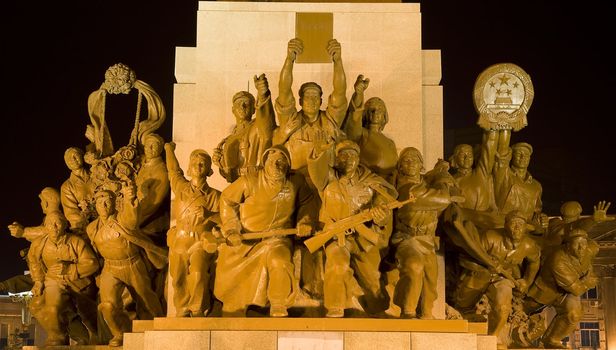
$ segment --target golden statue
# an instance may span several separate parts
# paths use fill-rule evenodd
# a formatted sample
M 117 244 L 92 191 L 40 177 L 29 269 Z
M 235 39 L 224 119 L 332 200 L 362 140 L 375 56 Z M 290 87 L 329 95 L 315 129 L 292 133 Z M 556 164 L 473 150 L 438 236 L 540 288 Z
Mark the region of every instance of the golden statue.
M 400 274 L 400 278 L 395 287 L 394 303 L 401 307 L 401 318 L 417 318 L 417 305 L 421 299 L 421 319 L 433 319 L 432 308 L 437 296 L 437 286 L 438 270 L 436 252 L 439 246 L 439 238 L 435 236 L 439 216 L 452 201 L 461 201 L 462 198 L 450 196 L 450 187 L 453 183 L 446 164 L 440 163 L 431 175 L 425 176 L 421 174 L 423 170 L 423 158 L 420 152 L 412 147 L 407 147 L 400 152 L 394 186 L 399 194 L 400 201 L 413 197 L 415 201 L 401 207 L 395 212 L 394 233 L 391 239 L 391 243 L 395 248 L 395 254 Z
M 60 207 L 61 203 L 60 194 L 55 188 L 49 187 L 45 187 L 39 195 L 41 208 L 45 216 L 51 213 L 60 211 Z M 19 238 L 23 238 L 31 242 L 45 234 L 45 230 L 44 225 L 25 227 L 18 222 L 14 222 L 8 226 L 10 232 L 13 237 Z
M 556 315 L 542 338 L 543 348 L 565 348 L 560 341 L 570 335 L 577 326 L 583 315 L 582 307 L 580 299 L 581 295 L 598 284 L 599 279 L 593 272 L 592 261 L 600 249 L 597 243 L 588 239 L 586 231 L 579 228 L 574 228 L 565 233 L 563 245 L 559 246 L 543 263 L 536 279 L 530 288 L 524 306 L 526 313 L 540 312 L 545 306 L 553 306 L 556 311 Z
M 299 39 L 293 39 L 288 42 L 287 56 L 280 74 L 279 89 L 279 95 L 276 101 L 276 113 L 279 119 L 280 125 L 274 132 L 273 144 L 283 144 L 288 150 L 291 156 L 291 168 L 295 170 L 305 168 L 307 159 L 313 151 L 317 133 L 325 133 L 328 143 L 336 142 L 343 133 L 340 129 L 346 113 L 347 104 L 346 91 L 346 80 L 341 55 L 341 46 L 334 38 L 328 42 L 327 51 L 333 62 L 333 91 L 329 98 L 326 110 L 320 110 L 322 102 L 322 89 L 316 82 L 309 82 L 302 84 L 299 90 L 299 103 L 302 109 L 297 112 L 295 99 L 291 90 L 293 79 L 293 68 L 296 58 L 303 52 L 303 42 Z
M 480 233 L 472 222 L 462 218 L 462 223 L 456 227 L 461 231 L 467 231 L 465 234 L 476 238 L 489 260 L 481 260 L 464 253 L 460 255 L 459 263 L 463 270 L 454 293 L 455 306 L 466 318 L 474 319 L 476 305 L 482 296 L 486 294 L 490 308 L 488 319 L 488 334 L 497 336 L 500 346 L 506 345 L 508 341 L 502 331 L 512 310 L 513 290 L 517 293 L 524 294 L 532 283 L 539 269 L 541 252 L 538 243 L 527 234 L 533 229 L 532 225 L 527 224 L 526 216 L 519 211 L 515 210 L 506 215 L 504 229 L 491 229 Z
M 61 187 L 61 201 L 64 214 L 69 222 L 71 230 L 75 231 L 84 232 L 89 220 L 92 215 L 88 208 L 93 194 L 90 182 L 90 171 L 84 167 L 84 152 L 80 149 L 76 147 L 71 147 L 66 150 L 64 156 L 65 162 L 71 173 L 68 179 L 64 181 Z
M 310 239 L 306 243 L 312 251 L 323 244 L 326 256 L 324 284 L 324 304 L 327 310 L 327 317 L 343 317 L 345 309 L 355 307 L 353 298 L 363 295 L 360 300 L 362 309 L 370 314 L 379 314 L 389 307 L 389 298 L 381 282 L 379 268 L 381 258 L 379 247 L 386 246 L 391 228 L 393 206 L 387 206 L 396 203 L 398 194 L 392 185 L 360 164 L 360 148 L 354 141 L 346 140 L 335 145 L 335 168 L 330 167 L 328 137 L 322 134 L 316 139 L 315 158 L 308 159 L 308 170 L 312 181 L 318 190 L 322 203 L 319 220 L 324 226 L 323 230 L 313 238 L 320 243 L 310 248 Z M 348 227 L 338 227 L 345 219 L 357 217 L 361 220 L 350 220 Z M 342 229 L 333 232 L 332 225 Z M 365 212 L 367 217 L 362 217 Z M 317 239 L 321 236 L 324 240 Z
M 213 254 L 206 252 L 202 244 L 205 235 L 211 231 L 219 220 L 218 216 L 220 192 L 210 187 L 207 182 L 207 178 L 213 174 L 211 167 L 212 159 L 205 150 L 194 150 L 190 156 L 187 175 L 192 179 L 185 178 L 174 153 L 175 146 L 173 142 L 165 144 L 169 180 L 175 197 L 176 216 L 176 226 L 171 228 L 167 234 L 167 243 L 169 247 L 169 270 L 174 290 L 174 302 L 177 317 L 203 317 L 211 307 L 210 269 L 215 261 Z M 223 279 L 227 277 L 220 275 Z
M 217 267 L 214 294 L 223 304 L 223 316 L 244 315 L 249 305 L 265 306 L 270 305 L 269 313 L 271 317 L 283 317 L 288 315 L 287 309 L 294 304 L 298 284 L 294 275 L 294 266 L 292 262 L 293 241 L 287 235 L 307 236 L 312 232 L 314 221 L 312 215 L 315 211 L 312 193 L 301 174 L 290 175 L 290 157 L 287 150 L 280 144 L 265 151 L 262 157 L 263 168 L 256 173 L 248 173 L 231 184 L 222 192 L 220 210 L 222 225 L 222 233 L 228 243 L 220 246 Z
M 364 103 L 364 92 L 368 87 L 369 83 L 369 79 L 364 79 L 363 75 L 359 75 L 354 85 L 354 93 L 349 104 L 347 115 L 343 127 L 348 139 L 356 142 L 360 147 L 360 162 L 365 165 L 374 173 L 390 181 L 396 167 L 396 163 L 398 158 L 395 142 L 383 134 L 383 130 L 389 119 L 387 109 L 384 101 L 378 97 L 373 97 L 369 99 Z
M 170 185 L 167 171 L 167 167 L 163 159 L 162 154 L 164 143 L 163 139 L 157 134 L 149 134 L 144 139 L 144 152 L 138 169 L 133 180 L 137 188 L 137 199 L 139 203 L 140 220 L 140 229 L 154 239 L 164 235 L 169 226 L 169 217 L 167 210 L 166 204 L 169 197 Z
M 542 196 L 542 185 L 528 172 L 528 167 L 533 150 L 532 146 L 528 143 L 522 142 L 517 143 L 509 147 L 511 132 L 510 130 L 499 130 L 498 147 L 494 172 L 494 184 L 496 204 L 502 214 L 506 214 L 513 210 L 518 210 L 525 218 L 528 222 L 532 222 L 537 226 L 542 225 L 538 229 L 547 224 L 541 211 L 542 207 L 541 194 Z
M 38 238 L 32 242 L 28 255 L 28 263 L 34 284 L 32 292 L 35 299 L 31 304 L 32 312 L 45 329 L 47 333 L 46 346 L 61 345 L 68 345 L 68 336 L 80 345 L 95 344 L 97 329 L 97 311 L 96 302 L 97 290 L 94 280 L 94 274 L 98 272 L 99 268 L 98 258 L 87 241 L 80 236 L 67 232 L 68 222 L 60 211 L 55 211 L 46 215 L 44 225 L 45 235 Z M 74 318 L 69 317 L 72 315 L 79 316 Z
M 258 77 L 254 75 L 254 83 L 257 90 L 257 101 L 253 95 L 246 91 L 237 92 L 232 99 L 232 111 L 236 119 L 236 123 L 231 134 L 221 141 L 213 153 L 213 163 L 219 167 L 220 174 L 230 183 L 248 172 L 256 172 L 260 162 L 260 157 L 266 149 L 270 147 L 272 143 L 273 131 L 276 126 L 274 111 L 267 79 L 264 73 Z M 256 117 L 252 118 L 256 109 Z
M 120 212 L 116 208 L 116 196 L 114 192 L 107 190 L 102 190 L 96 193 L 95 198 L 98 217 L 88 225 L 86 230 L 92 244 L 98 254 L 103 258 L 104 262 L 99 284 L 100 292 L 100 302 L 98 308 L 113 336 L 109 342 L 109 346 L 120 346 L 123 341 L 123 333 L 130 330 L 130 321 L 123 307 L 122 294 L 123 290 L 127 287 L 133 299 L 141 301 L 150 318 L 156 316 L 160 317 L 164 314 L 163 309 L 157 294 L 152 288 L 151 272 L 148 267 L 153 266 L 158 269 L 164 268 L 167 262 L 167 252 L 156 245 L 138 230 L 138 209 L 134 187 L 129 186 L 123 188 L 122 206 Z M 145 261 L 146 256 L 150 263 Z

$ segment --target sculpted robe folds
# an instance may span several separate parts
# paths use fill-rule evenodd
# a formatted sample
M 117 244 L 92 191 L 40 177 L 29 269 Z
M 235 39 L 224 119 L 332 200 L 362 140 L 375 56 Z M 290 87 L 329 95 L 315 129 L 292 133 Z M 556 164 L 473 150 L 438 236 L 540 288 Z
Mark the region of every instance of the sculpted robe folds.
M 238 246 L 220 245 L 214 292 L 215 296 L 223 302 L 223 310 L 243 310 L 249 305 L 266 306 L 267 302 L 281 303 L 285 306 L 291 306 L 294 300 L 296 289 L 291 261 L 292 241 L 288 238 L 273 237 L 261 240 L 244 241 Z M 295 223 L 310 220 L 309 214 L 314 211 L 311 207 L 313 203 L 312 195 L 302 175 L 293 175 L 281 184 L 272 183 L 267 180 L 262 169 L 256 174 L 250 174 L 241 177 L 229 186 L 222 192 L 220 209 L 223 231 L 235 230 L 239 232 L 257 232 L 295 227 Z M 273 290 L 272 285 L 278 282 L 267 272 L 277 268 L 285 271 L 280 273 L 290 282 L 289 289 L 283 293 Z M 280 263 L 284 266 L 275 266 Z

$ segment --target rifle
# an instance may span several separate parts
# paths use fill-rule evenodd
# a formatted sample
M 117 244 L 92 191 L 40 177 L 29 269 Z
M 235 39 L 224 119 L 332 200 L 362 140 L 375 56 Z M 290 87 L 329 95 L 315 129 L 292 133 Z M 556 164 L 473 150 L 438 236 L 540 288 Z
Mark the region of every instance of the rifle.
M 299 231 L 295 228 L 289 228 L 287 229 L 278 229 L 266 231 L 245 233 L 241 233 L 240 235 L 243 241 L 246 240 L 252 240 L 268 238 L 276 236 L 285 236 L 296 235 Z M 217 252 L 218 245 L 226 243 L 226 239 L 222 237 L 222 233 L 216 232 L 212 234 L 206 234 L 203 240 L 203 248 L 206 252 L 211 253 Z
M 373 219 L 369 208 L 360 212 L 359 213 L 325 225 L 324 229 L 311 238 L 307 239 L 304 243 L 310 252 L 313 253 L 321 247 L 323 246 L 335 236 L 338 236 L 339 239 L 344 239 L 345 233 L 349 230 L 354 230 L 362 237 L 373 244 L 377 244 L 380 236 L 363 224 Z M 413 202 L 417 199 L 414 196 L 404 201 L 393 200 L 385 205 L 386 208 L 391 210 L 403 207 L 405 205 Z

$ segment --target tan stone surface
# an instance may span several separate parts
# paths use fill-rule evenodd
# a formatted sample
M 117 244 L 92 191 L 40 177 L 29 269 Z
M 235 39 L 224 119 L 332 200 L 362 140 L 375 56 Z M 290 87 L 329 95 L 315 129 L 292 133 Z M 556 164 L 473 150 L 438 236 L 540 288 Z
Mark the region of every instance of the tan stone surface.
M 143 333 L 125 333 L 124 336 L 123 346 L 122 349 L 125 350 L 144 350 L 144 342 L 145 334 Z
M 422 65 L 423 69 L 422 74 L 422 82 L 424 86 L 435 86 L 439 85 L 442 77 L 441 60 L 441 50 L 426 50 L 425 48 L 422 52 Z
M 479 335 L 477 337 L 477 350 L 496 350 L 497 348 L 497 336 Z
M 477 337 L 475 334 L 443 333 L 427 333 L 415 332 L 411 334 L 411 350 L 425 350 L 444 349 L 467 350 L 475 350 L 477 347 Z
M 146 331 L 144 334 L 144 344 L 143 349 L 152 350 L 188 349 L 191 350 L 210 350 L 210 331 L 166 331 L 162 332 L 156 331 Z M 240 349 L 236 348 L 230 347 L 226 349 Z
M 23 346 L 22 349 L 25 350 L 42 350 L 46 349 L 61 350 L 102 350 L 117 349 L 121 349 L 116 347 L 117 348 L 110 347 L 106 345 L 74 345 L 72 346 L 54 346 L 50 347 L 28 346 Z
M 277 350 L 311 350 L 315 349 L 330 350 L 343 350 L 344 339 L 345 339 L 342 332 L 310 332 L 288 331 L 280 331 L 278 334 L 278 346 Z
M 232 349 L 255 350 L 277 350 L 277 331 L 211 331 L 211 350 L 227 350 Z
M 152 330 L 153 330 L 154 322 L 153 320 L 133 320 L 132 325 L 132 332 L 135 333 L 141 333 L 145 331 Z
M 469 322 L 468 325 L 468 329 L 469 333 L 474 333 L 480 335 L 487 335 L 488 327 L 488 326 L 487 322 Z
M 430 320 L 408 319 L 376 319 L 354 318 L 338 319 L 328 318 L 221 318 L 207 317 L 209 318 L 154 318 L 154 330 L 240 330 L 244 331 L 251 330 L 310 331 L 383 331 L 436 332 L 468 332 L 468 322 L 464 320 Z
M 344 350 L 409 350 L 411 345 L 411 333 L 405 332 L 344 332 Z

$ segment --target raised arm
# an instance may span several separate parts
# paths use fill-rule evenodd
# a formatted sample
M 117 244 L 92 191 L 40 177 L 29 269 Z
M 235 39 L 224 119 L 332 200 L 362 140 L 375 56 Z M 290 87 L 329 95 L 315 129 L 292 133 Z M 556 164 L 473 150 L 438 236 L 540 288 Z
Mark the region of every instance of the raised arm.
M 303 43 L 301 39 L 296 38 L 289 40 L 287 51 L 287 55 L 280 74 L 278 104 L 286 106 L 294 102 L 292 91 L 293 75 L 293 67 L 297 56 L 303 52 Z
M 346 117 L 342 127 L 343 131 L 346 133 L 348 138 L 356 142 L 361 138 L 362 132 L 362 118 L 364 110 L 364 92 L 368 87 L 370 79 L 366 78 L 365 80 L 363 75 L 358 75 L 358 76 L 354 85 L 354 93 L 349 104 Z
M 276 126 L 275 115 L 271 99 L 271 93 L 269 89 L 268 81 L 264 73 L 259 76 L 260 77 L 254 76 L 254 83 L 257 90 L 256 113 L 255 122 L 259 131 L 260 136 L 265 139 L 267 144 L 264 148 L 269 148 L 271 145 L 272 135 L 273 131 Z
M 333 69 L 333 91 L 329 98 L 328 107 L 331 117 L 333 117 L 339 127 L 344 120 L 345 114 L 344 108 L 347 106 L 346 89 L 347 87 L 346 82 L 346 78 L 341 57 L 341 45 L 336 39 L 332 39 L 328 43 L 327 49 L 328 53 L 332 58 L 334 66 Z

